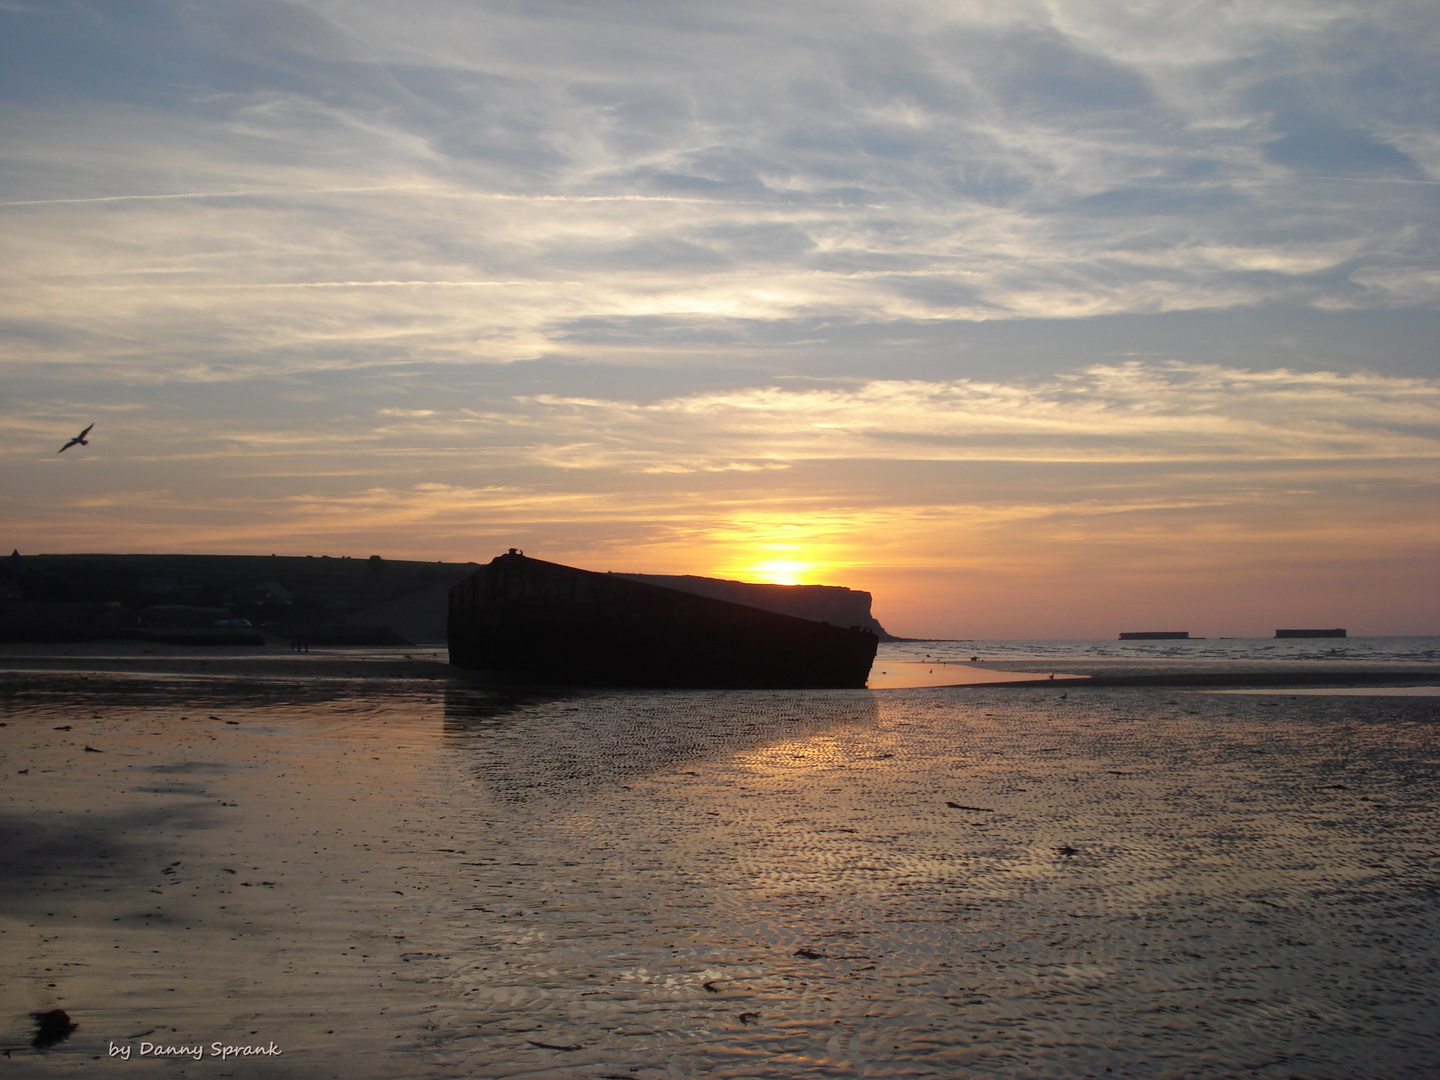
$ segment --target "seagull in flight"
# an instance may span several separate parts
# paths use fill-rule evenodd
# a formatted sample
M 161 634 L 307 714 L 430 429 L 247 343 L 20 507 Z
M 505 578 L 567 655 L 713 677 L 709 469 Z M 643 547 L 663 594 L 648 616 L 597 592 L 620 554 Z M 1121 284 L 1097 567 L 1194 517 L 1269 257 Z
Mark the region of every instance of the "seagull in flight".
M 86 437 L 95 425 L 92 423 L 83 430 L 76 436 L 70 439 L 57 453 L 62 453 L 66 450 L 75 445 L 88 445 L 88 440 Z

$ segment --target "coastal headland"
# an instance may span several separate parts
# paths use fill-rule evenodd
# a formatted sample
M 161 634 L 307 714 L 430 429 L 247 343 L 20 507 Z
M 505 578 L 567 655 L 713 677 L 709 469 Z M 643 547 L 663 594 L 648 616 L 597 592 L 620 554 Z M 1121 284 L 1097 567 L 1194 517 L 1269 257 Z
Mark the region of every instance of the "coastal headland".
M 12 555 L 0 560 L 0 642 L 73 643 L 129 639 L 153 644 L 238 645 L 278 641 L 334 646 L 371 646 L 444 643 L 448 588 L 474 571 L 477 564 L 321 556 L 149 554 Z
M 0 559 L 0 643 L 76 643 L 105 640 L 189 645 L 260 645 L 263 639 L 327 646 L 442 645 L 447 639 L 447 602 L 450 588 L 476 571 L 479 563 L 427 562 L 370 557 L 132 554 L 20 555 Z M 895 640 L 872 615 L 870 593 L 833 585 L 773 585 L 687 575 L 614 574 L 609 576 L 841 627 L 860 626 L 882 641 Z

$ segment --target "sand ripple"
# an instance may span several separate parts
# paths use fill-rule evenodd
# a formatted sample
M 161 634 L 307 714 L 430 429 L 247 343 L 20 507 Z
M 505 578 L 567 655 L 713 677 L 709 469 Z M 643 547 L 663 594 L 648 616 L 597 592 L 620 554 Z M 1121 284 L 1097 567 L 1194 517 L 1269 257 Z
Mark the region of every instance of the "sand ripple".
M 23 856 L 6 856 L 7 1038 L 23 1038 L 24 1011 L 63 1004 L 83 1025 L 65 1045 L 12 1060 L 17 1075 L 61 1075 L 147 1025 L 208 1039 L 249 1033 L 289 1043 L 286 1075 L 528 1077 L 1430 1077 L 1440 1072 L 1440 943 L 1437 703 L 1423 698 L 1239 697 L 1154 691 L 924 690 L 884 692 L 503 694 L 469 685 L 146 683 L 32 679 L 6 699 L 4 823 Z

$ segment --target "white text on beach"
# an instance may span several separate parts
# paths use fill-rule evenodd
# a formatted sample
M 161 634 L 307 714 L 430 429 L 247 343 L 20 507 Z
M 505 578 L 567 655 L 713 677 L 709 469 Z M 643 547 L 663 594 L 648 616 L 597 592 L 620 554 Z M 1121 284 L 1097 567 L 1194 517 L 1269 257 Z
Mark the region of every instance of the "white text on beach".
M 197 1061 L 207 1056 L 224 1059 L 247 1056 L 279 1056 L 284 1052 L 272 1041 L 265 1045 L 228 1045 L 221 1042 L 212 1042 L 208 1048 L 203 1044 L 189 1045 L 170 1045 L 143 1041 L 138 1044 L 138 1057 L 188 1057 Z M 131 1044 L 117 1044 L 112 1041 L 109 1045 L 109 1056 L 129 1061 L 132 1051 Z

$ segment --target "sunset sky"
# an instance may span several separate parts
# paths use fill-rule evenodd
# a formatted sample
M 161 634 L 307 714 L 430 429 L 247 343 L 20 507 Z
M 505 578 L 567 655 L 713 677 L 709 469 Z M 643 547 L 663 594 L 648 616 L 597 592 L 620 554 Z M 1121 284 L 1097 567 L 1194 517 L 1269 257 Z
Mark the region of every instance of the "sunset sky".
M 0 0 L 0 543 L 24 552 L 269 552 L 484 561 L 508 547 L 586 568 L 844 584 L 874 592 L 876 616 L 895 634 L 967 637 L 1104 637 L 1139 628 L 1267 637 L 1278 626 L 1347 626 L 1352 634 L 1440 633 L 1440 10 L 1432 0 L 927 2 L 356 0 Z M 55 451 L 92 420 L 91 446 Z

